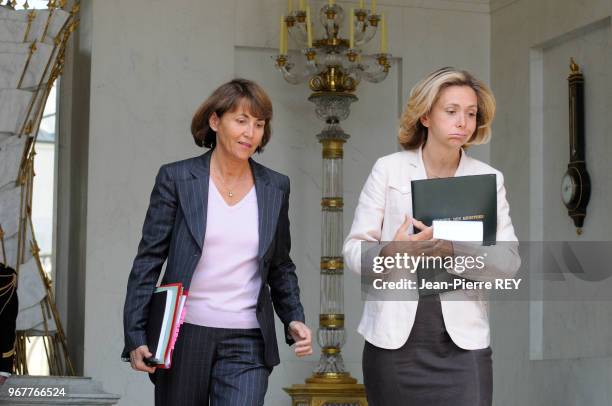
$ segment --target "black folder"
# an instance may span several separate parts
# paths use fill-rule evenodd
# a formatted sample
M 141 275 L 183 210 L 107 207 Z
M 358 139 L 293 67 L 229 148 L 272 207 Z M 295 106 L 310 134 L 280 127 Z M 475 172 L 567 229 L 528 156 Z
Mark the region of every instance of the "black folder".
M 153 355 L 147 361 L 148 363 L 155 364 L 163 363 L 165 349 L 163 348 L 164 344 L 159 342 L 163 327 L 164 317 L 168 317 L 166 314 L 166 304 L 169 299 L 170 301 L 170 291 L 155 291 L 150 302 L 149 315 L 146 331 L 147 339 L 147 345 L 149 350 Z
M 186 298 L 186 291 L 184 291 L 181 283 L 176 283 L 161 286 L 156 288 L 152 296 L 149 308 L 149 315 L 146 330 L 148 350 L 152 353 L 151 357 L 145 359 L 145 363 L 162 368 L 169 368 L 171 364 L 171 356 L 174 345 L 184 314 L 184 305 Z
M 495 174 L 487 174 L 483 175 L 477 175 L 419 180 L 411 181 L 413 217 L 428 226 L 432 225 L 434 220 L 477 221 L 483 221 L 483 245 L 491 245 L 496 243 L 497 213 L 497 191 Z M 460 277 L 450 274 L 444 269 L 430 269 L 426 271 L 417 269 L 418 286 L 420 287 L 423 279 L 436 282 L 447 281 L 451 283 L 456 278 Z M 444 292 L 452 289 L 434 290 L 419 290 L 420 296 Z

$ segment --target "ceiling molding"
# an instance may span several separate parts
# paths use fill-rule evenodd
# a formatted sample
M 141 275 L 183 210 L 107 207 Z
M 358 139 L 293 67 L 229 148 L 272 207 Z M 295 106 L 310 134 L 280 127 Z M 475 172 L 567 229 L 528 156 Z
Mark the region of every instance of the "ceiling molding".
M 384 7 L 403 7 L 429 9 L 451 11 L 459 11 L 477 13 L 490 14 L 490 7 L 489 0 L 384 0 L 378 2 L 378 8 L 384 11 Z

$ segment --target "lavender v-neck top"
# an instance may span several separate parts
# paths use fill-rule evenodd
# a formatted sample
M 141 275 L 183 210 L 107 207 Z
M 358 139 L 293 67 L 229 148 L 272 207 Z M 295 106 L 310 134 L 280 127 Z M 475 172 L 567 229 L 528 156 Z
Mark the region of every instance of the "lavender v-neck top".
M 256 305 L 261 283 L 261 278 L 258 272 L 258 205 L 254 186 L 240 202 L 232 206 L 227 205 L 211 178 L 209 182 L 208 207 L 203 253 L 195 269 L 186 301 L 186 311 L 185 322 L 203 326 L 222 328 L 236 328 L 243 329 L 260 327 L 256 318 Z

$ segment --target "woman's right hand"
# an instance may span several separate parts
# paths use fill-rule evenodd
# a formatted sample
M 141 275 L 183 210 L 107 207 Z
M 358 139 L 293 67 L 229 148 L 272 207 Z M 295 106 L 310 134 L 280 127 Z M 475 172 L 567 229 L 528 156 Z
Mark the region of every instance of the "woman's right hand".
M 420 241 L 431 240 L 433 237 L 433 227 L 429 227 L 420 221 L 405 215 L 405 219 L 396 232 L 394 236 L 393 241 Z M 417 233 L 413 234 L 409 234 L 408 230 L 411 224 L 416 229 L 422 230 Z
M 134 370 L 146 372 L 151 373 L 155 373 L 155 367 L 148 366 L 144 363 L 144 359 L 152 356 L 149 350 L 147 345 L 141 345 L 135 349 L 130 352 L 130 360 L 131 366 Z
M 418 255 L 417 251 L 422 252 L 425 243 L 407 244 L 404 242 L 413 241 L 428 241 L 433 239 L 433 227 L 429 227 L 420 221 L 406 215 L 405 219 L 396 232 L 394 236 L 393 241 L 383 248 L 380 255 L 387 256 L 394 256 L 398 253 L 402 254 L 406 253 L 410 255 Z M 409 232 L 410 225 L 413 225 L 415 229 L 419 229 L 419 233 L 411 234 Z

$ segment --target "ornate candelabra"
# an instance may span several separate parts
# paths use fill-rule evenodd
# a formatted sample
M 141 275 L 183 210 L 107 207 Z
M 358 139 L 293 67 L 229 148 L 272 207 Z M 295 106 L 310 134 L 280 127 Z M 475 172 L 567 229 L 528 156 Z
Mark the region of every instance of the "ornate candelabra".
M 294 406 L 329 404 L 366 405 L 365 394 L 362 386 L 346 371 L 341 353 L 342 347 L 345 343 L 342 245 L 343 239 L 343 194 L 342 171 L 343 145 L 350 137 L 341 127 L 339 123 L 350 115 L 350 104 L 358 100 L 354 93 L 360 81 L 379 82 L 386 78 L 390 67 L 384 14 L 377 14 L 375 0 L 367 10 L 361 0 L 357 9 L 351 9 L 347 15 L 342 7 L 331 0 L 321 8 L 318 16 L 324 32 L 323 37 L 314 39 L 310 8 L 303 0 L 297 9 L 293 9 L 293 2 L 289 0 L 289 10 L 287 15 L 281 17 L 279 54 L 274 57 L 275 65 L 288 83 L 295 84 L 307 82 L 313 92 L 308 100 L 314 103 L 317 117 L 325 122 L 325 128 L 316 136 L 322 146 L 323 173 L 321 263 L 320 306 L 319 325 L 317 340 L 321 350 L 320 360 L 312 376 L 306 380 L 306 385 L 295 385 L 285 389 L 292 397 Z M 360 47 L 373 39 L 380 30 L 380 52 L 368 55 L 363 54 Z M 289 55 L 287 44 L 289 35 L 302 50 L 302 54 Z M 348 38 L 341 38 L 340 29 L 348 15 Z

